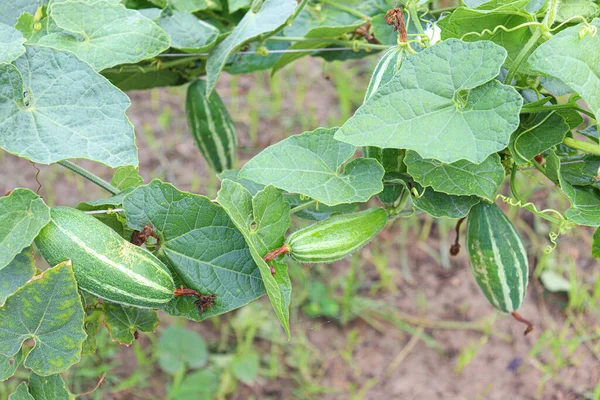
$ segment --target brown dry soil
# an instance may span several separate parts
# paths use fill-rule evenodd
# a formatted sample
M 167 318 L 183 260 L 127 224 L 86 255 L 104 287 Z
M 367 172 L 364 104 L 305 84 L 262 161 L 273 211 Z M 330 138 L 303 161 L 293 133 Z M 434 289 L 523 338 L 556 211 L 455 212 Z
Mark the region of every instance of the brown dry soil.
M 355 302 L 354 312 L 365 317 L 353 319 L 343 326 L 338 319 L 312 319 L 299 315 L 292 319 L 293 339 L 281 346 L 296 346 L 300 337 L 307 337 L 315 358 L 311 360 L 314 383 L 328 389 L 328 393 L 314 394 L 315 399 L 388 399 L 580 399 L 586 391 L 593 391 L 600 379 L 600 362 L 585 345 L 580 345 L 557 376 L 540 386 L 549 377 L 539 370 L 540 363 L 551 364 L 555 358 L 547 346 L 533 362 L 528 354 L 542 333 L 548 328 L 569 339 L 578 337 L 571 327 L 562 329 L 566 316 L 561 310 L 567 300 L 566 295 L 551 295 L 533 278 L 521 313 L 537 325 L 530 335 L 523 337 L 524 326 L 500 314 L 488 335 L 470 328 L 469 322 L 488 318 L 495 314 L 471 277 L 464 252 L 450 261 L 450 269 L 441 268 L 437 260 L 440 246 L 447 249 L 455 233 L 441 240 L 435 223 L 424 245 L 416 239 L 426 218 L 420 215 L 416 229 L 402 230 L 403 220 L 398 220 L 379 237 L 378 241 L 386 244 L 388 263 L 397 292 L 381 291 L 371 295 L 370 289 L 380 278 L 371 260 L 371 246 L 362 250 L 360 257 L 361 295 L 378 301 L 374 312 L 367 303 Z M 294 73 L 303 73 L 306 93 L 299 94 L 291 87 L 285 90 L 281 110 L 271 111 L 269 85 L 265 75 L 243 76 L 237 82 L 239 97 L 231 94 L 231 77 L 223 76 L 217 89 L 233 112 L 240 136 L 240 159 L 247 160 L 259 149 L 290 135 L 316 127 L 315 122 L 329 127 L 339 117 L 335 84 L 321 69 L 321 63 L 299 63 L 295 70 L 288 70 L 280 82 L 294 81 Z M 214 196 L 219 183 L 207 169 L 187 130 L 184 111 L 182 89 L 162 89 L 157 91 L 130 93 L 133 104 L 128 113 L 136 129 L 140 158 L 140 171 L 147 181 L 155 177 L 166 179 L 180 188 Z M 101 190 L 57 166 L 40 166 L 40 194 L 52 204 L 69 205 L 106 195 Z M 576 261 L 579 278 L 590 283 L 599 264 L 590 255 L 590 230 L 577 229 L 554 250 L 558 259 Z M 294 381 L 282 373 L 282 379 L 262 379 L 250 386 L 240 385 L 232 399 L 290 399 L 298 397 Z M 21 186 L 36 190 L 35 170 L 31 163 L 3 152 L 0 156 L 0 193 Z M 164 396 L 165 377 L 157 371 L 150 388 L 117 394 L 103 393 L 105 399 L 147 399 L 149 395 Z M 471 362 L 458 374 L 455 369 L 462 348 L 481 346 Z M 130 349 L 122 348 L 122 365 L 115 372 L 126 378 L 136 366 Z M 333 279 L 346 275 L 351 263 L 343 261 L 330 267 L 317 266 Z M 207 322 L 186 325 L 201 332 L 208 342 L 218 339 L 219 333 Z M 400 311 L 404 330 L 385 320 L 388 305 Z M 600 330 L 598 318 L 585 313 L 579 320 L 591 332 Z M 406 332 L 411 330 L 431 335 L 439 349 Z M 86 166 L 109 180 L 111 170 L 84 162 Z M 251 144 L 249 132 L 253 117 L 258 119 L 256 142 Z M 438 321 L 455 321 L 459 329 L 440 329 Z M 260 352 L 269 352 L 269 342 L 257 338 L 256 345 Z M 543 247 L 530 243 L 531 253 L 541 256 Z M 294 361 L 281 355 L 281 363 L 293 367 Z M 250 100 L 248 94 L 257 87 L 258 79 L 261 88 Z M 401 254 L 400 243 L 406 241 L 408 254 Z M 413 282 L 407 284 L 406 270 L 410 271 Z M 542 201 L 546 194 L 540 191 L 535 197 Z M 520 368 L 510 367 L 520 361 Z M 348 343 L 349 334 L 356 339 Z M 542 232 L 540 242 L 546 243 Z M 269 304 L 261 300 L 262 308 Z

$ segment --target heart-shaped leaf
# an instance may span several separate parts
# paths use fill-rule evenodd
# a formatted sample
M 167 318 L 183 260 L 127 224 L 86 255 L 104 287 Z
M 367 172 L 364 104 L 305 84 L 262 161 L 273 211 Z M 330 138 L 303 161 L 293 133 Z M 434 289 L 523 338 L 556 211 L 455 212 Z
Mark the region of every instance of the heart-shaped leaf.
M 13 190 L 10 195 L 0 198 L 0 270 L 6 267 L 22 250 L 30 245 L 43 227 L 47 225 L 50 220 L 50 211 L 42 199 L 30 190 L 22 188 Z
M 330 206 L 344 203 L 365 202 L 372 196 L 383 190 L 382 180 L 384 173 L 383 167 L 374 159 L 356 159 L 344 165 L 355 153 L 357 147 L 334 140 L 334 134 L 338 128 L 319 128 L 314 131 L 292 136 L 267 148 L 246 163 L 239 174 L 239 178 L 251 180 L 266 185 L 271 184 L 278 188 L 291 192 L 302 194 Z
M 27 385 L 24 381 L 17 387 L 16 391 L 9 396 L 9 400 L 36 400 L 30 395 L 28 390 Z
M 36 374 L 31 374 L 29 378 L 29 393 L 37 400 L 70 400 L 74 398 L 67 388 L 65 383 L 61 376 L 58 374 L 47 376 L 40 376 Z
M 522 98 L 516 90 L 495 80 L 506 57 L 506 50 L 490 41 L 468 43 L 455 39 L 448 39 L 407 58 L 388 84 L 378 89 L 334 135 L 337 140 L 359 146 L 371 146 L 414 150 L 422 157 L 450 163 L 464 159 L 476 163 L 481 163 L 490 155 L 503 149 L 508 145 L 511 133 L 518 127 Z
M 35 269 L 33 251 L 32 247 L 28 246 L 21 251 L 6 267 L 0 270 L 0 306 L 2 306 L 8 297 L 25 284 L 35 275 Z
M 171 47 L 187 52 L 199 52 L 208 50 L 214 45 L 220 33 L 218 29 L 212 25 L 199 19 L 194 15 L 189 13 L 170 10 L 164 10 L 157 22 L 160 27 L 168 34 L 171 43 Z
M 25 359 L 24 366 L 43 376 L 64 372 L 80 360 L 82 344 L 86 337 L 83 327 L 84 323 L 84 312 L 72 268 L 68 261 L 48 270 L 32 280 L 7 299 L 4 306 L 0 308 L 0 355 L 13 356 L 19 352 L 24 341 L 32 338 L 36 344 Z
M 158 326 L 159 320 L 156 310 L 138 308 L 103 302 L 104 316 L 104 323 L 110 334 L 112 339 L 122 344 L 129 345 L 133 343 L 136 338 L 137 332 L 154 332 Z
M 13 64 L 0 64 L 0 146 L 9 152 L 38 163 L 47 164 L 70 158 L 84 158 L 100 162 L 112 167 L 138 164 L 137 153 L 132 126 L 125 114 L 130 102 L 128 97 L 73 54 L 39 46 L 26 46 L 26 54 L 17 59 Z
M 208 351 L 204 341 L 198 333 L 177 327 L 169 327 L 160 337 L 157 350 L 158 354 L 158 362 L 161 369 L 169 374 L 175 374 L 187 368 L 198 369 L 206 365 L 208 358 Z

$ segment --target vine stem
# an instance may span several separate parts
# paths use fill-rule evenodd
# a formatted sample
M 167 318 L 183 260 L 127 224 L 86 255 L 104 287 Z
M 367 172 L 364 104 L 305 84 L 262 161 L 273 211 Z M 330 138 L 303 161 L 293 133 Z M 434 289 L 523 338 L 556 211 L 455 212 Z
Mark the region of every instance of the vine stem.
M 600 145 L 578 140 L 571 138 L 567 137 L 563 140 L 563 144 L 564 144 L 574 149 L 579 150 L 585 152 L 589 154 L 600 155 Z
M 368 43 L 364 43 L 356 41 L 343 40 L 339 40 L 327 38 L 312 38 L 296 37 L 278 36 L 274 36 L 266 39 L 268 41 L 300 42 L 316 42 L 329 44 L 333 44 L 355 48 L 383 50 L 387 49 L 391 46 L 385 45 L 381 45 Z M 306 50 L 310 52 L 310 49 Z
M 416 5 L 414 1 L 412 1 L 408 4 L 407 8 L 408 8 L 409 15 L 419 33 L 424 40 L 424 41 L 429 42 L 429 37 L 424 31 L 421 24 L 419 19 Z
M 316 204 L 317 202 L 317 200 L 313 200 L 315 199 L 312 200 L 307 202 L 291 209 L 291 213 L 294 214 L 298 212 L 306 209 Z
M 524 105 L 521 110 L 521 113 L 540 113 L 555 110 L 568 109 L 572 109 L 586 115 L 591 118 L 595 119 L 595 115 L 591 112 L 580 107 L 574 104 L 555 104 L 544 106 L 538 106 L 528 107 L 528 105 Z
M 89 181 L 104 189 L 113 195 L 116 195 L 120 193 L 120 190 L 108 182 L 89 171 L 67 160 L 58 161 L 58 164 L 70 170 L 83 177 Z
M 504 84 L 511 85 L 513 79 L 522 63 L 530 56 L 535 49 L 538 41 L 543 35 L 542 31 L 538 28 L 518 54 L 511 66 L 504 81 Z
M 347 7 L 332 0 L 321 0 L 321 3 L 327 4 L 331 6 L 347 13 L 355 16 L 362 19 L 369 21 L 371 20 L 371 17 L 361 13 L 353 8 Z

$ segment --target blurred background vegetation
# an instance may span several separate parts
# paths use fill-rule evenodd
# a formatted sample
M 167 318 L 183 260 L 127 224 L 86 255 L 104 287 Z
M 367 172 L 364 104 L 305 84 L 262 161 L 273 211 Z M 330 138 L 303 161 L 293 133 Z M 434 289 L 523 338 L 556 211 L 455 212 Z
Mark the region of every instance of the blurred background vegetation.
M 129 348 L 113 342 L 102 326 L 98 335 L 98 353 L 85 357 L 64 376 L 73 393 L 87 393 L 104 377 L 101 388 L 79 398 L 88 399 L 459 399 L 600 399 L 600 268 L 590 254 L 592 230 L 581 227 L 560 238 L 557 249 L 547 255 L 543 250 L 548 244 L 548 224 L 523 210 L 503 207 L 524 236 L 531 257 L 532 277 L 522 314 L 535 322 L 535 332 L 523 338 L 521 325 L 494 311 L 480 292 L 470 274 L 464 251 L 456 258 L 449 257 L 449 248 L 455 238 L 455 220 L 433 219 L 424 213 L 393 221 L 372 244 L 343 261 L 329 265 L 290 264 L 293 291 L 291 311 L 292 340 L 288 341 L 265 297 L 235 312 L 195 324 L 162 314 L 158 331 L 143 335 Z M 325 63 L 318 59 L 303 59 L 272 77 L 266 72 L 247 76 L 223 75 L 217 88 L 236 123 L 240 140 L 240 166 L 263 148 L 286 137 L 322 126 L 340 126 L 361 103 L 370 75 L 378 56 L 353 61 Z M 128 113 L 135 127 L 140 156 L 140 173 L 148 182 L 155 177 L 168 181 L 181 189 L 215 198 L 220 182 L 207 167 L 188 132 L 184 110 L 185 86 L 129 93 L 133 103 Z M 37 190 L 36 174 L 39 167 L 40 194 L 51 205 L 75 205 L 79 202 L 106 196 L 101 190 L 59 166 L 37 166 L 0 151 L 0 192 L 21 186 Z M 568 201 L 542 183 L 545 177 L 531 169 L 520 184 L 520 192 L 539 206 L 565 210 Z M 6 399 L 20 381 L 13 379 L 0 386 L 0 399 Z M 109 181 L 113 172 L 101 166 L 81 163 Z M 19 370 L 17 377 L 26 378 L 26 371 Z M 303 223 L 295 220 L 295 230 Z

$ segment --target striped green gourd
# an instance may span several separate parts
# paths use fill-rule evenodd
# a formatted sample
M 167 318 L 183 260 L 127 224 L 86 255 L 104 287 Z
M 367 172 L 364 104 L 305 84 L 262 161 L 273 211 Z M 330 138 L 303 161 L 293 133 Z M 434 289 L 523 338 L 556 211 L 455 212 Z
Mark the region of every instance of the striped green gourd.
M 375 68 L 364 97 L 365 102 L 376 92 L 378 88 L 388 83 L 397 71 L 398 71 L 405 56 L 405 52 L 403 48 L 396 46 L 388 50 L 379 61 Z M 383 149 L 371 146 L 363 147 L 363 153 L 364 157 L 377 159 L 382 165 L 386 173 L 402 173 L 406 172 L 406 167 L 403 162 L 405 154 L 405 150 L 401 149 Z M 395 184 L 385 186 L 384 189 L 378 196 L 383 203 L 394 206 L 400 204 L 405 197 L 406 191 L 404 185 Z
M 217 93 L 213 91 L 210 97 L 206 98 L 206 81 L 199 79 L 188 86 L 186 102 L 186 111 L 188 123 L 191 133 L 200 151 L 211 168 L 217 172 L 233 168 L 236 156 L 237 146 L 237 138 L 235 126 L 225 106 Z
M 528 283 L 528 263 L 526 251 L 521 237 L 515 227 L 503 212 L 498 205 L 482 202 L 472 208 L 468 217 L 466 240 L 472 273 L 477 283 L 492 305 L 503 312 L 511 313 L 520 307 L 525 296 Z
M 290 256 L 299 262 L 318 263 L 332 262 L 343 258 L 352 252 L 364 246 L 385 227 L 387 220 L 387 213 L 381 207 L 360 212 L 335 215 L 297 231 L 291 234 L 286 242 Z
M 35 242 L 42 255 L 51 266 L 71 259 L 75 276 L 80 288 L 96 296 L 116 303 L 139 307 L 156 308 L 172 299 L 174 290 L 174 283 L 171 275 L 166 266 L 152 254 L 143 248 L 134 245 L 125 240 L 117 233 L 95 218 L 81 211 L 67 207 L 56 207 L 51 210 L 51 221 L 41 232 Z

